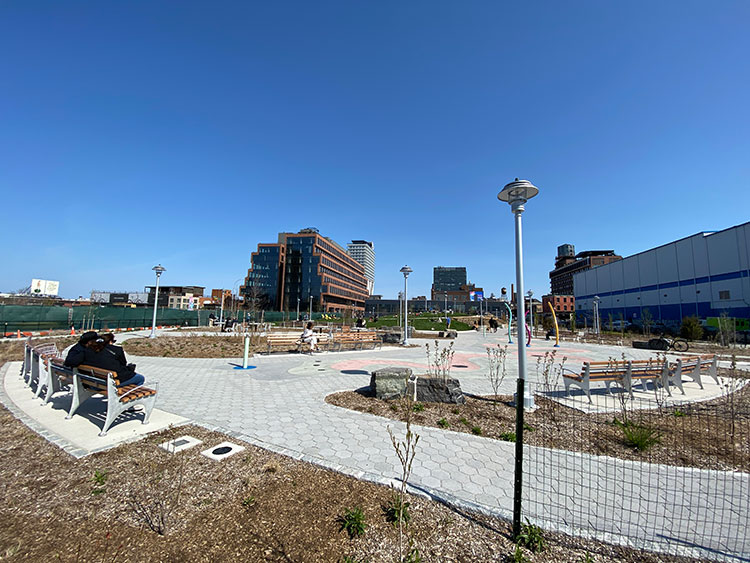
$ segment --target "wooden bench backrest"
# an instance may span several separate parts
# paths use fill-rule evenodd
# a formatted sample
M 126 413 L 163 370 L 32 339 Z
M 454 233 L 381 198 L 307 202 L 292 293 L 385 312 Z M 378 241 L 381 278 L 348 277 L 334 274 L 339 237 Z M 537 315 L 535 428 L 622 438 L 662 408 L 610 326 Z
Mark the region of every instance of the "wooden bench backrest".
M 76 368 L 79 375 L 85 384 L 102 387 L 106 391 L 108 379 L 110 376 L 116 386 L 120 384 L 118 373 L 88 365 L 80 365 Z

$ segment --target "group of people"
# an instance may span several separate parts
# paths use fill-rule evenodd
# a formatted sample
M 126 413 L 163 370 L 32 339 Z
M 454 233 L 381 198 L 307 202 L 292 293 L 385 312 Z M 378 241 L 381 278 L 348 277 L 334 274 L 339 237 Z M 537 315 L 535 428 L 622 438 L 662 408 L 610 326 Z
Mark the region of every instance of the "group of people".
M 116 339 L 114 333 L 104 333 L 100 335 L 93 331 L 83 333 L 79 340 L 69 351 L 64 361 L 65 366 L 76 367 L 82 365 L 87 365 L 116 373 L 119 387 L 130 385 L 142 385 L 145 381 L 144 376 L 135 372 L 136 364 L 128 363 L 123 348 L 115 345 Z

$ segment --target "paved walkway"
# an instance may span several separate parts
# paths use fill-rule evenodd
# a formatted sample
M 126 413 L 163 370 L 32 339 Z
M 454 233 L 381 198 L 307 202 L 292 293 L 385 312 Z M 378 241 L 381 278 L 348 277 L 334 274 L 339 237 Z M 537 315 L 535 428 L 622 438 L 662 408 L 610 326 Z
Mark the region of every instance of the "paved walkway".
M 386 348 L 374 351 L 252 357 L 256 369 L 245 371 L 233 369 L 240 360 L 137 358 L 139 372 L 160 383 L 160 408 L 266 448 L 378 483 L 394 483 L 401 470 L 387 431 L 388 426 L 402 436 L 404 424 L 328 405 L 323 399 L 330 393 L 368 386 L 370 371 L 385 366 L 409 366 L 425 372 L 427 360 L 422 340 L 420 348 Z M 750 475 L 650 465 L 527 446 L 525 482 L 529 485 L 524 511 L 544 526 L 650 549 L 730 561 L 750 561 L 750 543 L 745 538 L 750 522 Z M 414 489 L 463 506 L 506 517 L 511 515 L 513 488 L 513 444 L 439 429 L 417 427 L 421 436 L 410 482 Z M 457 340 L 452 375 L 459 377 L 465 392 L 481 394 L 492 393 L 486 377 L 486 346 L 507 343 L 507 335 L 461 334 Z M 567 365 L 625 355 L 634 359 L 650 357 L 649 351 L 563 342 L 556 355 L 568 357 Z M 552 342 L 535 341 L 529 353 L 529 378 L 534 382 L 536 357 L 552 350 Z M 515 386 L 516 345 L 509 346 L 508 374 L 500 392 L 511 394 Z

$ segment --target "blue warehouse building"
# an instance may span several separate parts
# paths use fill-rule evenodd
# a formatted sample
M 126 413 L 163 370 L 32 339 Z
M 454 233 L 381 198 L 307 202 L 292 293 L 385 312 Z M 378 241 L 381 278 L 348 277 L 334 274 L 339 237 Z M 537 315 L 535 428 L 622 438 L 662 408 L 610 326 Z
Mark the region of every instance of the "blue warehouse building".
M 720 231 L 699 233 L 574 275 L 574 290 L 577 315 L 584 317 L 592 317 L 594 296 L 600 297 L 600 313 L 603 320 L 610 316 L 639 324 L 646 308 L 654 320 L 672 326 L 679 325 L 683 317 L 694 316 L 701 318 L 718 317 L 724 314 L 734 318 L 750 318 L 750 222 Z

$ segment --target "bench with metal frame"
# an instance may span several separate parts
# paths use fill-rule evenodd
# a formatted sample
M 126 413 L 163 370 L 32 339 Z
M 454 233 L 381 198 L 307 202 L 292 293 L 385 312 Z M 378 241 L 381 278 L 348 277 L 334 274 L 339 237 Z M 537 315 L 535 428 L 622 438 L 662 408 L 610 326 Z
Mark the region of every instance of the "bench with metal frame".
M 66 418 L 70 419 L 81 405 L 90 398 L 99 394 L 107 396 L 107 408 L 106 419 L 99 436 L 105 436 L 111 426 L 120 414 L 138 405 L 142 405 L 144 415 L 143 424 L 147 424 L 155 404 L 158 387 L 157 383 L 149 383 L 153 388 L 142 385 L 130 385 L 119 387 L 120 382 L 117 373 L 87 365 L 81 365 L 72 369 L 72 380 L 73 396 L 70 409 Z
M 563 370 L 569 373 L 563 373 L 563 381 L 567 395 L 570 396 L 570 385 L 576 385 L 584 391 L 591 403 L 591 382 L 604 382 L 608 393 L 611 393 L 611 384 L 615 383 L 619 385 L 633 398 L 632 386 L 635 381 L 640 381 L 644 391 L 648 391 L 647 384 L 650 380 L 655 387 L 665 378 L 665 372 L 669 369 L 667 363 L 658 360 L 651 359 L 647 360 L 639 360 L 588 362 L 584 362 L 580 373 L 569 370 Z

